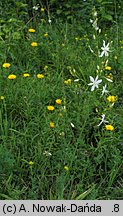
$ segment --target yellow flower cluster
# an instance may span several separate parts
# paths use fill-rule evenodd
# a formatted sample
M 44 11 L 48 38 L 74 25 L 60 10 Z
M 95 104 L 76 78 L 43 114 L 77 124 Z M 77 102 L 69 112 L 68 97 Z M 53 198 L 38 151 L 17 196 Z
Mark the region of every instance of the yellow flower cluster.
M 107 99 L 109 102 L 113 103 L 117 101 L 117 96 L 108 96 Z
M 47 105 L 47 109 L 50 111 L 52 111 L 56 108 L 54 106 L 50 105 L 48 107 Z
M 111 67 L 110 66 L 106 66 L 105 69 L 107 70 L 111 70 Z
M 44 37 L 48 37 L 48 33 L 46 32 L 44 35 Z
M 56 99 L 56 104 L 60 105 L 62 102 L 62 100 L 60 99 Z
M 16 75 L 12 74 L 11 73 L 8 77 L 9 80 L 13 80 L 16 79 Z
M 64 84 L 68 85 L 71 84 L 71 79 L 67 79 L 69 80 L 65 80 L 64 83 Z
M 111 125 L 105 125 L 106 130 L 113 131 L 114 129 L 115 128 Z
M 5 63 L 1 66 L 3 66 L 3 68 L 8 68 L 12 65 L 9 63 Z
M 37 74 L 37 78 L 39 79 L 43 79 L 44 77 L 44 75 L 42 74 Z
M 32 33 L 36 32 L 36 30 L 32 28 L 31 28 L 27 30 L 29 31 L 28 32 Z
M 54 128 L 54 122 L 50 122 L 50 128 Z
M 29 73 L 25 73 L 24 72 L 23 77 L 30 77 L 30 74 Z
M 37 42 L 33 42 L 32 41 L 31 46 L 34 47 L 38 46 L 38 43 Z

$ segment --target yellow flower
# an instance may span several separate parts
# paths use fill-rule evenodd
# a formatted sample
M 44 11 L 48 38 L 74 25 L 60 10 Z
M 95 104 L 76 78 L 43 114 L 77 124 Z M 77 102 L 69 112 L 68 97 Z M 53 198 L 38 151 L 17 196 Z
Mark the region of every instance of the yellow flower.
M 68 166 L 64 166 L 64 168 L 67 172 L 69 169 L 69 167 Z
M 108 130 L 113 131 L 114 129 L 115 128 L 111 125 L 105 125 L 106 130 Z
M 43 12 L 46 10 L 43 8 L 41 8 L 40 11 Z
M 37 42 L 33 42 L 32 41 L 31 46 L 34 47 L 38 46 L 38 43 Z
M 31 75 L 29 73 L 25 73 L 24 72 L 23 77 L 29 77 Z
M 71 84 L 71 79 L 67 79 L 69 80 L 65 80 L 64 83 L 67 85 Z
M 44 37 L 48 37 L 48 33 L 46 32 L 44 35 Z
M 28 162 L 29 165 L 33 165 L 35 163 L 31 161 Z
M 45 77 L 44 76 L 43 74 L 37 74 L 37 78 L 41 79 Z
M 54 122 L 50 122 L 50 128 L 54 128 Z
M 56 99 L 56 104 L 60 105 L 62 102 L 62 100 L 60 99 Z
M 54 106 L 50 105 L 46 108 L 50 111 L 53 111 L 55 109 Z
M 105 69 L 107 70 L 111 70 L 111 67 L 110 66 L 106 66 Z
M 5 97 L 4 96 L 0 96 L 0 99 L 3 100 L 4 100 Z
M 28 32 L 34 33 L 36 30 L 32 28 L 28 29 Z
M 8 77 L 9 80 L 13 80 L 16 79 L 16 75 L 12 74 L 11 73 Z
M 12 65 L 9 63 L 4 63 L 2 66 L 5 68 L 8 68 Z
M 113 103 L 117 101 L 117 96 L 108 96 L 107 99 L 109 102 Z

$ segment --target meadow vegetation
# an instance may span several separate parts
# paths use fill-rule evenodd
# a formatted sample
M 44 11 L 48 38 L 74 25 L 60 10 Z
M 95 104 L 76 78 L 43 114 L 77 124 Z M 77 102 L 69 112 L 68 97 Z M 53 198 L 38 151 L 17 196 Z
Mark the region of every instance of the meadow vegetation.
M 19 1 L 5 0 L 0 3 L 1 14 L 0 15 L 0 61 L 1 65 L 0 72 L 0 199 L 33 199 L 58 200 L 85 199 L 89 200 L 98 199 L 123 199 L 123 194 L 123 86 L 123 19 L 122 15 L 123 9 L 123 2 L 119 0 L 103 1 L 105 0 L 87 1 L 59 1 L 59 4 L 54 1 Z

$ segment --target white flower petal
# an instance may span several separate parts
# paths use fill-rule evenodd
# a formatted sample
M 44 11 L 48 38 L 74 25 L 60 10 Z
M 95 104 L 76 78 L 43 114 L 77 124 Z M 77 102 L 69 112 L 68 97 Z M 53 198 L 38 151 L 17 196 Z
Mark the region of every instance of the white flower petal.
M 91 91 L 94 91 L 95 87 L 95 85 L 93 85 L 91 89 Z
M 90 77 L 90 81 L 93 82 L 94 82 L 94 79 L 91 75 Z

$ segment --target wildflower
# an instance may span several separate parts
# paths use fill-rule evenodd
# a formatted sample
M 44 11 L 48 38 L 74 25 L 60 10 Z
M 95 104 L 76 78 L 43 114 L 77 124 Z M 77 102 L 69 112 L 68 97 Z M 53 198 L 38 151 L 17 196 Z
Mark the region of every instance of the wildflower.
M 44 37 L 48 37 L 48 33 L 46 32 L 44 35 Z
M 114 129 L 115 128 L 111 125 L 105 125 L 106 130 L 113 131 Z
M 16 75 L 12 74 L 11 73 L 8 77 L 9 80 L 13 80 L 16 79 Z
M 110 66 L 106 66 L 105 69 L 107 70 L 111 70 L 111 67 Z
M 38 3 L 35 7 L 34 5 L 33 8 L 34 10 L 38 10 L 40 6 L 39 5 Z
M 103 88 L 101 96 L 105 95 L 104 94 L 104 93 L 108 93 L 108 90 L 106 90 L 106 83 L 104 87 L 103 85 Z
M 48 19 L 48 22 L 51 23 L 52 22 L 51 19 Z
M 31 28 L 27 30 L 29 31 L 27 32 L 34 33 L 36 30 L 32 28 Z
M 64 83 L 67 85 L 71 84 L 71 79 L 67 79 L 69 80 L 65 80 Z
M 32 41 L 31 46 L 34 47 L 38 46 L 37 42 L 33 42 Z
M 42 79 L 44 78 L 44 75 L 42 74 L 37 74 L 37 78 Z
M 69 169 L 69 167 L 68 166 L 64 166 L 64 168 L 67 172 Z
M 107 123 L 109 122 L 105 120 L 105 114 L 102 114 L 101 117 L 102 117 L 101 122 L 96 126 L 100 126 L 103 122 Z
M 71 127 L 75 128 L 73 127 L 75 127 L 73 123 L 71 121 L 70 125 L 71 123 Z
M 113 103 L 117 101 L 117 96 L 108 96 L 107 99 L 109 102 Z
M 47 105 L 47 109 L 50 111 L 52 111 L 56 108 L 54 106 L 50 105 L 48 107 Z
M 50 128 L 54 128 L 54 122 L 50 122 Z
M 107 52 L 110 52 L 109 47 L 109 42 L 106 46 L 104 39 L 103 41 L 103 47 L 101 47 L 101 50 L 103 50 L 101 54 L 100 53 L 99 57 L 108 56 L 110 54 Z
M 103 80 L 98 80 L 98 76 L 97 75 L 95 81 L 94 79 L 91 75 L 90 77 L 90 81 L 93 82 L 88 84 L 88 85 L 92 85 L 91 90 L 92 91 L 94 91 L 95 87 L 98 88 L 99 83 L 103 82 L 101 81 Z
M 79 80 L 80 79 L 75 79 L 74 82 L 78 82 Z
M 29 161 L 28 164 L 32 166 L 34 163 L 35 162 Z
M 12 65 L 9 63 L 4 63 L 2 66 L 5 68 L 8 68 Z
M 25 73 L 24 72 L 23 77 L 29 77 L 31 75 L 29 73 Z
M 110 79 L 108 75 L 107 77 L 105 77 L 106 80 L 110 82 L 112 82 L 114 81 Z
M 41 8 L 40 11 L 43 12 L 46 10 L 43 8 Z
M 52 154 L 50 152 L 46 151 L 42 154 L 48 156 L 52 156 Z
M 62 100 L 60 99 L 56 99 L 56 104 L 60 105 L 62 102 Z

